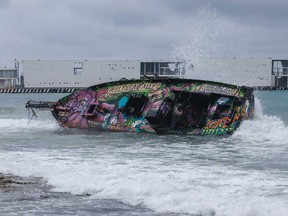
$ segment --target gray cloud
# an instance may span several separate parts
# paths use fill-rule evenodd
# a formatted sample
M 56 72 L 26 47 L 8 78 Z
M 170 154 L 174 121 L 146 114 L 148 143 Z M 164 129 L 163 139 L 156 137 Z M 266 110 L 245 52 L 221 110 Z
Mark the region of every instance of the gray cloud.
M 251 1 L 246 0 L 242 1 L 221 1 L 215 4 L 215 7 L 225 16 L 229 17 L 229 18 L 238 22 L 245 23 L 252 25 L 260 25 L 272 27 L 281 26 L 284 22 L 285 24 L 288 17 L 287 11 L 288 7 L 288 2 L 280 0 L 272 1 Z
M 195 1 L 185 0 L 125 0 L 121 1 L 113 0 L 85 0 L 81 1 L 75 0 L 52 0 L 48 1 L 42 0 L 0 0 L 0 24 L 1 28 L 0 37 L 0 65 L 11 62 L 15 57 L 21 59 L 73 59 L 77 58 L 100 59 L 131 59 L 164 58 L 174 56 L 178 51 L 177 55 L 188 56 L 200 52 L 202 56 L 206 55 L 254 57 L 287 56 L 288 45 L 285 40 L 286 28 L 288 20 L 287 14 L 288 2 L 279 0 L 272 1 L 264 0 L 260 1 L 236 0 L 232 1 L 224 0 L 213 1 L 199 0 Z
M 9 5 L 9 0 L 0 0 L 0 11 L 2 8 L 2 10 Z

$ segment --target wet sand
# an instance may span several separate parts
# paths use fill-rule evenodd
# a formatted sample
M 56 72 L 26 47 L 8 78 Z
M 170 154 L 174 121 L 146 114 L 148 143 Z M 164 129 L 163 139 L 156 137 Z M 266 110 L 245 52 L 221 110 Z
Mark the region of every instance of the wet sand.
M 123 215 L 146 216 L 178 216 L 183 215 L 188 216 L 188 214 L 160 213 L 156 213 L 151 210 L 141 206 L 131 206 L 121 201 L 109 199 L 90 199 L 90 196 L 84 195 L 80 195 L 76 196 L 69 193 L 61 192 L 52 192 L 52 187 L 48 185 L 43 179 L 34 177 L 22 177 L 0 173 L 0 215 L 38 215 L 58 215 L 62 216 L 73 215 L 89 215 L 110 216 Z

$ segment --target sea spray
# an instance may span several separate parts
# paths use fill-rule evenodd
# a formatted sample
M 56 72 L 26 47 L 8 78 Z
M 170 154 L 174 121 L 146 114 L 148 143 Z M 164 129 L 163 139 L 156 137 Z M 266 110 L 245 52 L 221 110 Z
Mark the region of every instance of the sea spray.
M 210 6 L 206 6 L 199 9 L 195 16 L 191 17 L 189 23 L 189 30 L 186 39 L 174 44 L 174 47 L 171 53 L 171 57 L 176 60 L 186 62 L 186 78 L 210 80 L 224 82 L 233 84 L 237 84 L 237 80 L 233 79 L 235 77 L 227 76 L 231 72 L 227 65 L 219 59 L 229 59 L 233 60 L 233 57 L 239 55 L 238 51 L 240 47 L 243 47 L 245 42 L 240 38 L 238 33 L 242 31 L 242 29 L 238 30 L 234 29 L 236 28 L 232 21 L 223 16 L 215 9 Z

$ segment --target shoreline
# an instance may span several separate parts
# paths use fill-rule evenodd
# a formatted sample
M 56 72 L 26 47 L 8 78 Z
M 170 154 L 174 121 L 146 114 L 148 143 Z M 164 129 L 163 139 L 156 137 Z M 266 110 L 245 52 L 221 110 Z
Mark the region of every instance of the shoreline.
M 17 177 L 11 174 L 6 174 L 0 173 L 0 192 L 3 189 L 11 189 L 16 187 L 17 186 L 29 184 L 29 182 L 25 182 L 19 177 Z

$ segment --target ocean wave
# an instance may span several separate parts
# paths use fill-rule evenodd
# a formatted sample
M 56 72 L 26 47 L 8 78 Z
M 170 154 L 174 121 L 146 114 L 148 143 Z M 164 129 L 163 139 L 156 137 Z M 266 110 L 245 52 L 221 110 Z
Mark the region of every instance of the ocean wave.
M 133 206 L 141 205 L 149 208 L 157 212 L 163 212 L 186 213 L 194 215 L 233 215 L 237 216 L 250 215 L 269 216 L 273 215 L 284 216 L 288 210 L 286 197 L 271 197 L 271 191 L 275 189 L 280 190 L 286 183 L 285 179 L 265 172 L 236 170 L 228 166 L 224 167 L 213 165 L 205 167 L 200 167 L 194 164 L 186 165 L 182 164 L 178 165 L 172 164 L 168 167 L 161 165 L 161 159 L 156 159 L 152 161 L 131 160 L 112 157 L 108 154 L 92 159 L 76 157 L 70 153 L 66 154 L 54 150 L 47 152 L 16 152 L 8 154 L 0 153 L 1 163 L 0 172 L 11 173 L 23 176 L 36 176 L 41 177 L 54 187 L 55 192 L 68 192 L 75 195 L 90 194 L 92 199 L 114 199 Z
M 275 144 L 280 143 L 281 145 L 285 143 L 288 144 L 288 128 L 284 121 L 280 117 L 272 115 L 266 115 L 263 110 L 261 102 L 257 97 L 255 100 L 255 114 L 253 119 L 249 120 L 243 121 L 240 127 L 233 135 L 233 137 L 240 139 L 244 141 L 254 142 L 263 144 L 267 143 L 271 143 L 271 142 Z
M 30 121 L 27 119 L 0 119 L 0 130 L 3 131 L 8 132 L 12 132 L 24 130 L 52 130 L 56 129 L 60 127 L 57 123 L 56 121 L 48 120 L 38 120 L 34 119 L 31 121 Z

